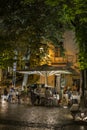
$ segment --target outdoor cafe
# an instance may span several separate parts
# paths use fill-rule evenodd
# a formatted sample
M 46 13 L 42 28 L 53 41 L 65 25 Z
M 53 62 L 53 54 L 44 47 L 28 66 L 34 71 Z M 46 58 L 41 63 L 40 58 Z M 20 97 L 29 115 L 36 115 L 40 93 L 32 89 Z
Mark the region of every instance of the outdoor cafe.
M 62 93 L 61 90 L 64 85 L 65 87 L 65 82 L 62 83 L 62 88 L 61 85 L 61 80 L 62 82 L 61 77 L 61 75 L 64 75 L 66 77 L 68 75 L 72 75 L 72 72 L 65 66 L 55 66 L 45 65 L 41 65 L 43 66 L 38 66 L 38 67 L 27 70 L 22 70 L 18 71 L 18 73 L 30 75 L 38 75 L 40 76 L 39 80 L 42 81 L 38 83 L 43 84 L 44 84 L 44 86 L 39 93 L 35 90 L 37 89 L 32 89 L 32 93 L 33 95 L 32 97 L 36 96 L 37 98 L 38 96 L 38 103 L 39 101 L 42 105 L 47 99 L 47 101 L 49 100 L 50 104 L 54 104 L 52 103 L 56 104 L 56 102 L 60 102 L 56 100 L 61 100 L 58 98 L 62 98 L 61 93 Z M 51 93 L 52 96 L 49 96 L 49 98 L 45 95 L 45 92 L 46 90 L 50 93 Z M 56 77 L 56 83 L 53 82 L 55 82 L 55 78 L 53 77 Z M 41 80 L 41 77 L 45 79 L 43 80 Z M 56 90 L 55 92 L 52 90 Z M 53 84 L 48 83 L 50 82 Z M 70 78 L 72 77 L 70 76 L 69 76 Z M 44 92 L 41 91 L 44 90 Z M 47 94 L 49 95 L 51 94 L 49 94 Z M 40 102 L 39 100 L 40 98 Z

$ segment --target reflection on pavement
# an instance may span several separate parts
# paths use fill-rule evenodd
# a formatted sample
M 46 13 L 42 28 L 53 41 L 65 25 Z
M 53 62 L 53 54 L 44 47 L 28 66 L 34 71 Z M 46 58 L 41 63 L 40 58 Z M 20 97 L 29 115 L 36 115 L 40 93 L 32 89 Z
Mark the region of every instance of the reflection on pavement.
M 4 103 L 0 103 L 0 129 L 3 130 L 87 130 L 87 124 L 83 124 L 82 122 L 74 122 L 72 119 L 72 117 L 68 109 L 69 108 L 49 107 L 32 106 L 24 105 L 14 104 L 10 104 L 3 102 Z
M 3 113 L 6 113 L 8 108 L 8 103 L 6 101 L 2 100 L 1 102 L 1 106 L 0 107 L 1 107 L 0 111 Z

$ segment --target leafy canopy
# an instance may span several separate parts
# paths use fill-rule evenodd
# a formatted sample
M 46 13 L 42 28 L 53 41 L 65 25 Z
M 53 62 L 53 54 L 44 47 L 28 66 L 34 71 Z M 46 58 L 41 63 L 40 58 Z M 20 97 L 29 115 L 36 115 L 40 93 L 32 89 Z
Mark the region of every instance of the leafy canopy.
M 28 51 L 28 48 L 31 48 L 31 57 L 32 57 L 31 61 L 34 62 L 35 65 L 37 61 L 39 64 L 40 59 L 44 56 L 45 51 L 41 56 L 40 53 L 39 48 L 43 46 L 44 46 L 43 40 L 44 38 L 47 43 L 47 41 L 51 41 L 56 44 L 60 44 L 60 42 L 62 39 L 62 33 L 64 30 L 64 24 L 65 24 L 61 17 L 63 12 L 62 13 L 61 6 L 51 6 L 47 4 L 47 1 L 39 0 L 35 1 L 37 0 L 4 0 L 6 1 L 1 0 L 0 9 L 0 18 L 1 34 L 0 32 L 1 38 L 3 33 L 3 41 L 8 47 L 9 56 L 13 56 L 11 52 L 10 50 L 9 52 L 10 47 L 13 47 L 10 49 L 14 51 L 15 48 L 22 56 Z M 45 49 L 43 50 L 47 51 L 48 44 L 47 46 L 45 42 Z M 2 42 L 2 40 L 0 40 L 0 45 Z M 5 50 L 2 45 L 3 51 Z M 3 53 L 2 54 L 3 56 Z
M 87 54 L 86 50 L 87 46 L 87 37 L 86 39 L 87 35 L 87 1 L 85 0 L 86 1 L 80 0 L 73 0 L 69 1 L 65 0 L 53 0 L 55 1 L 50 0 L 46 0 L 47 3 L 53 6 L 60 5 L 62 5 L 62 7 L 64 14 L 63 13 L 64 20 L 66 23 L 70 23 L 71 27 L 72 26 L 74 27 L 72 28 L 75 32 L 76 42 L 78 43 L 79 51 L 79 59 L 80 69 L 87 69 Z

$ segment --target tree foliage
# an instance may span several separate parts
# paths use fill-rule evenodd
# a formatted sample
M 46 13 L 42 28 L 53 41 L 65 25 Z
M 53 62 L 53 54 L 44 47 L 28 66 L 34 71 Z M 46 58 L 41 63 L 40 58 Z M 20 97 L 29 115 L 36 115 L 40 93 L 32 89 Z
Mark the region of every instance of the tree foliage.
M 60 44 L 60 41 L 62 41 L 62 34 L 67 27 L 74 30 L 75 31 L 76 41 L 78 43 L 79 51 L 79 58 L 80 68 L 82 69 L 87 68 L 87 60 L 86 62 L 87 56 L 86 49 L 85 49 L 87 45 L 87 37 L 86 39 L 87 33 L 87 1 L 79 0 L 74 0 L 70 1 L 64 0 L 16 0 L 1 0 L 0 9 L 0 51 L 2 52 L 1 58 L 5 49 L 8 50 L 8 54 L 11 58 L 8 59 L 12 59 L 13 55 L 12 51 L 9 51 L 10 49 L 13 50 L 16 48 L 22 55 L 26 54 L 28 48 L 31 48 L 31 54 L 33 58 L 30 60 L 36 64 L 37 60 L 39 64 L 41 57 L 43 57 L 45 52 L 44 53 L 40 55 L 40 53 L 39 48 L 43 46 L 44 46 L 43 42 L 42 44 L 43 39 L 45 39 L 45 41 L 50 41 L 56 44 L 56 45 Z M 45 42 L 45 44 L 45 49 L 47 52 L 47 47 L 48 47 Z M 6 48 L 4 47 L 7 46 Z
M 51 6 L 47 4 L 47 1 L 41 0 L 16 0 L 4 0 L 6 1 L 1 0 L 0 9 L 0 24 L 4 39 L 3 39 L 5 44 L 7 44 L 8 48 L 11 46 L 13 50 L 15 49 L 23 55 L 26 54 L 28 48 L 31 48 L 31 53 L 32 57 L 31 61 L 35 63 L 33 64 L 37 64 L 37 60 L 39 64 L 40 59 L 43 57 L 45 52 L 41 54 L 39 50 L 39 48 L 43 46 L 46 48 L 43 50 L 47 51 L 48 44 L 47 46 L 45 42 L 45 46 L 44 45 L 44 43 L 42 43 L 43 39 L 45 39 L 45 41 L 51 41 L 56 44 L 60 44 L 60 42 L 62 39 L 62 33 L 64 30 L 64 22 L 62 19 L 62 13 L 61 6 Z M 8 53 L 11 54 L 11 51 L 8 50 Z M 0 40 L 0 45 L 2 42 L 2 40 Z M 57 39 L 57 43 L 55 40 L 53 39 Z M 5 49 L 4 47 L 3 50 Z
M 87 44 L 87 37 L 86 39 L 87 33 L 87 1 L 77 0 L 73 0 L 72 7 L 70 10 L 69 6 L 70 8 L 70 4 L 67 8 L 68 11 L 67 16 L 69 20 L 71 20 L 72 25 L 73 25 L 75 30 L 76 42 L 78 43 L 79 51 L 79 57 L 80 69 L 87 69 L 87 54 L 86 50 Z
M 59 5 L 57 6 L 61 5 L 63 10 L 62 11 L 64 12 L 63 15 L 64 13 L 63 17 L 65 22 L 70 24 L 67 25 L 70 25 L 74 28 L 72 28 L 75 32 L 76 42 L 78 43 L 79 51 L 79 57 L 80 69 L 87 69 L 87 54 L 86 50 L 87 44 L 87 37 L 86 39 L 87 35 L 87 1 L 79 0 L 74 0 L 70 1 L 64 0 L 57 0 L 59 1 L 55 0 L 53 1 L 51 0 L 47 0 L 46 2 L 51 5 L 54 6 Z

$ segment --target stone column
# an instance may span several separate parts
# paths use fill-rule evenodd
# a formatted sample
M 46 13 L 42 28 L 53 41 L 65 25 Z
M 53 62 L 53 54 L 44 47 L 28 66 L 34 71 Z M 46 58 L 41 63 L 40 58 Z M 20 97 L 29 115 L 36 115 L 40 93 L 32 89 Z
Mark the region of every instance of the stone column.
M 60 90 L 61 84 L 60 82 L 61 76 L 60 74 L 56 74 L 56 89 L 60 94 Z

